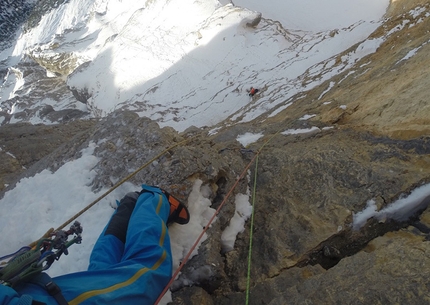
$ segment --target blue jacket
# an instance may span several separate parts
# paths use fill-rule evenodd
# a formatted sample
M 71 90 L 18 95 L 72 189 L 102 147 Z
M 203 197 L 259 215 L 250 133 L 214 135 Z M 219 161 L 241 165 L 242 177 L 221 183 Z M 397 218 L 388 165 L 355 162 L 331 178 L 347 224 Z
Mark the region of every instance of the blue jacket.
M 172 274 L 172 261 L 169 237 L 166 224 L 170 211 L 170 204 L 159 188 L 142 185 L 143 189 L 148 191 L 141 193 L 136 202 L 135 198 L 124 197 L 120 205 L 103 231 L 93 249 L 90 259 L 89 270 L 65 275 L 54 278 L 55 283 L 60 287 L 65 298 L 70 305 L 83 304 L 153 304 L 169 281 Z M 54 298 L 48 294 L 46 290 L 38 285 L 26 283 L 13 288 L 0 285 L 0 304 L 18 305 L 30 305 L 33 300 L 53 305 L 58 304 Z

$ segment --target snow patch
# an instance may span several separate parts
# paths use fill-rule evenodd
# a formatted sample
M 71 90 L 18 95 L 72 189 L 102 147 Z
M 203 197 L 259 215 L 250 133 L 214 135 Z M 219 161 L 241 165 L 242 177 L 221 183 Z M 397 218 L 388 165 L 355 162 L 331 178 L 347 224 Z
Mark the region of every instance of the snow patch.
M 310 128 L 300 129 L 290 129 L 280 133 L 283 135 L 287 135 L 302 134 L 310 133 L 315 131 L 319 131 L 321 130 L 317 127 L 314 126 Z
M 378 212 L 374 199 L 368 201 L 364 210 L 353 215 L 353 229 L 360 229 L 366 222 L 369 218 L 375 217 L 379 221 L 384 221 L 387 219 L 392 219 L 398 221 L 406 221 L 411 216 L 430 202 L 430 184 L 426 184 L 413 190 L 410 195 L 399 199 Z
M 254 143 L 255 142 L 262 137 L 263 137 L 263 134 L 261 133 L 256 134 L 250 133 L 246 133 L 242 135 L 238 135 L 236 139 L 239 142 L 245 147 L 246 147 L 250 144 Z
M 237 194 L 235 198 L 235 211 L 234 215 L 230 220 L 229 224 L 223 232 L 221 236 L 221 242 L 223 251 L 226 252 L 233 250 L 237 235 L 245 230 L 244 225 L 251 215 L 252 211 L 252 207 L 249 201 L 249 189 L 247 194 Z
M 307 114 L 302 117 L 298 119 L 300 120 L 308 120 L 316 116 L 315 114 L 309 115 Z

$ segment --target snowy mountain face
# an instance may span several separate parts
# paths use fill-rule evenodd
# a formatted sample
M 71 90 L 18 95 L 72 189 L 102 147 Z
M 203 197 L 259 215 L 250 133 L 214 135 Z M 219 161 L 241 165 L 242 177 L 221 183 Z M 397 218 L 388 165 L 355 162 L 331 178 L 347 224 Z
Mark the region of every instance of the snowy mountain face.
M 161 0 L 146 2 L 107 0 L 72 0 L 67 1 L 39 1 L 11 47 L 3 50 L 0 54 L 3 77 L 0 100 L 1 106 L 0 119 L 3 124 L 23 121 L 50 124 L 79 118 L 102 117 L 117 109 L 128 109 L 155 120 L 162 126 L 171 126 L 180 131 L 192 125 L 199 127 L 215 125 L 227 119 L 227 124 L 249 121 L 261 115 L 272 115 L 288 106 L 294 95 L 319 85 L 334 73 L 339 73 L 350 66 L 348 59 L 336 68 L 330 58 L 364 39 L 379 25 L 389 1 L 385 0 L 377 3 L 362 0 L 360 10 L 355 1 L 334 1 L 323 5 L 313 0 L 299 5 L 292 1 L 275 1 L 262 5 L 257 1 L 231 4 L 226 1 L 183 1 Z M 251 85 L 260 89 L 259 97 L 251 100 L 246 92 Z M 355 53 L 353 61 L 374 51 L 370 45 Z M 21 13 L 18 19 L 23 20 L 28 14 Z
M 424 304 L 428 303 L 430 203 L 430 110 L 428 99 L 430 84 L 430 0 L 387 1 L 383 0 L 286 0 L 184 1 L 70 0 L 66 2 L 39 1 L 8 47 L 1 51 L 0 126 L 0 208 L 0 228 L 4 255 L 35 240 L 51 226 L 59 226 L 146 162 L 145 168 L 78 218 L 84 226 L 83 242 L 48 270 L 51 276 L 86 270 L 92 246 L 112 214 L 115 201 L 144 183 L 160 185 L 185 202 L 191 213 L 190 225 L 168 227 L 172 242 L 173 270 L 184 267 L 165 298 L 176 304 L 243 304 L 250 269 L 250 304 Z M 209 228 L 186 264 L 184 258 L 204 228 Z M 250 85 L 261 90 L 252 98 L 247 95 Z M 228 199 L 212 224 L 207 220 Z M 249 247 L 253 241 L 252 266 L 248 270 Z M 253 231 L 249 217 L 252 210 L 255 214 Z M 17 122 L 45 123 L 32 125 Z
M 0 3 L 0 50 L 4 49 L 11 46 L 16 32 L 19 28 L 27 19 L 31 12 L 34 7 L 34 1 L 22 0 L 5 0 Z

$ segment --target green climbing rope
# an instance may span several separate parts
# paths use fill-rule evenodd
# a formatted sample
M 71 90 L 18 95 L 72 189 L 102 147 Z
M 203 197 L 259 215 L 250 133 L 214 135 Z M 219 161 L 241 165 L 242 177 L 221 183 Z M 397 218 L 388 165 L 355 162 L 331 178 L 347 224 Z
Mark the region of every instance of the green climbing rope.
M 255 164 L 254 180 L 252 196 L 252 206 L 250 232 L 250 238 L 248 256 L 248 266 L 247 275 L 246 296 L 246 305 L 250 304 L 249 303 L 250 280 L 251 266 L 252 247 L 253 235 L 254 219 L 255 209 L 256 187 L 257 176 L 258 162 L 258 154 L 257 156 Z
M 254 179 L 252 197 L 252 208 L 250 224 L 250 235 L 248 255 L 247 281 L 246 290 L 246 297 L 245 304 L 248 305 L 249 303 L 250 286 L 251 270 L 251 262 L 252 252 L 253 236 L 254 220 L 255 212 L 256 192 L 257 180 L 258 164 L 259 156 L 262 150 L 274 137 L 280 133 L 280 130 L 279 130 L 274 134 L 264 143 L 263 144 L 257 152 L 257 156 L 255 162 Z

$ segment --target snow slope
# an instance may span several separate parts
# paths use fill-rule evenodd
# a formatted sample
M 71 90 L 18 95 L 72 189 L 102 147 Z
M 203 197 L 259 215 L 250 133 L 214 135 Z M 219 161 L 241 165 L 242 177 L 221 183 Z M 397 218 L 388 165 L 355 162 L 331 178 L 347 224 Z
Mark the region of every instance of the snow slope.
M 158 121 L 161 126 L 171 126 L 180 131 L 189 127 L 191 118 L 194 126 L 214 125 L 228 118 L 231 122 L 248 121 L 281 105 L 293 95 L 318 85 L 326 79 L 321 79 L 303 86 L 300 79 L 312 68 L 314 73 L 320 73 L 325 68 L 317 65 L 364 39 L 378 27 L 390 0 L 372 1 L 368 0 L 350 1 L 333 0 L 322 3 L 312 0 L 298 2 L 275 0 L 263 4 L 256 1 L 232 4 L 215 1 L 196 1 L 158 0 L 143 4 L 135 1 L 101 0 L 71 0 L 46 14 L 35 29 L 20 36 L 14 47 L 3 51 L 0 58 L 6 58 L 12 67 L 27 53 L 40 58 L 49 57 L 53 54 L 68 54 L 74 58 L 72 69 L 86 62 L 69 77 L 66 84 L 86 98 L 88 111 L 94 116 L 103 116 L 117 108 L 127 108 Z M 246 94 L 246 89 L 253 85 L 261 89 L 259 96 L 251 101 Z M 12 84 L 1 89 L 11 97 L 21 88 L 13 86 L 13 75 L 9 75 Z M 10 113 L 13 105 L 3 95 L 2 110 Z M 81 109 L 81 102 L 76 102 L 76 108 Z M 48 73 L 52 67 L 46 67 Z M 19 108 L 19 102 L 14 106 Z

